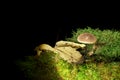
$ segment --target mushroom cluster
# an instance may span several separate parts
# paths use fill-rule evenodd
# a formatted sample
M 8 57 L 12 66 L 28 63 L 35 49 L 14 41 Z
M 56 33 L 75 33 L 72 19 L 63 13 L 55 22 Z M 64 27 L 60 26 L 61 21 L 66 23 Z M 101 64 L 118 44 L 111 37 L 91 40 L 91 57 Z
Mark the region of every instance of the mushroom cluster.
M 93 46 L 92 50 L 91 50 L 87 52 L 84 53 L 87 53 L 88 56 L 91 56 L 95 51 L 95 46 L 96 46 L 95 44 L 97 40 L 95 36 L 93 34 L 89 33 L 82 33 L 84 34 L 80 34 L 77 38 L 77 41 L 80 43 L 76 43 L 68 41 L 61 41 L 63 40 L 56 42 L 55 47 L 52 47 L 48 44 L 42 44 L 36 47 L 35 50 L 37 53 L 38 54 L 34 57 L 38 58 L 41 54 L 42 51 L 51 51 L 55 53 L 59 53 L 58 54 L 60 57 L 61 58 L 66 61 L 70 63 L 80 64 L 84 62 L 84 57 L 81 53 L 81 52 L 77 50 L 81 49 L 85 49 L 83 50 L 87 51 L 87 45 L 89 44 L 93 44 Z
M 94 52 L 96 48 L 95 42 L 96 44 L 97 39 L 93 34 L 89 33 L 84 33 L 80 34 L 77 38 L 78 43 L 79 42 L 87 45 L 88 44 L 93 44 L 92 50 L 87 53 L 87 55 L 91 56 Z
M 84 59 L 82 55 L 79 51 L 76 50 L 80 48 L 82 49 L 87 45 L 83 44 L 80 44 L 68 41 L 61 41 L 63 40 L 56 42 L 55 47 L 53 47 L 48 44 L 42 44 L 38 46 L 34 49 L 37 53 L 37 56 L 36 54 L 35 58 L 39 58 L 39 57 L 43 51 L 51 51 L 58 54 L 60 57 L 62 59 L 68 62 L 69 63 L 71 63 L 80 64 L 84 62 Z

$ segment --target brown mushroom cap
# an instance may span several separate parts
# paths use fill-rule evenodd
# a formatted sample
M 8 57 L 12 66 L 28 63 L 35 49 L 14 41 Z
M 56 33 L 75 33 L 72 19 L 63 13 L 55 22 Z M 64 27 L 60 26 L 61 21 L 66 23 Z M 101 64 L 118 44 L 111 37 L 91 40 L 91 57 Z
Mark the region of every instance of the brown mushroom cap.
M 88 44 L 93 44 L 97 41 L 96 37 L 92 34 L 88 33 L 82 33 L 84 34 L 80 34 L 77 38 L 77 41 L 81 43 Z

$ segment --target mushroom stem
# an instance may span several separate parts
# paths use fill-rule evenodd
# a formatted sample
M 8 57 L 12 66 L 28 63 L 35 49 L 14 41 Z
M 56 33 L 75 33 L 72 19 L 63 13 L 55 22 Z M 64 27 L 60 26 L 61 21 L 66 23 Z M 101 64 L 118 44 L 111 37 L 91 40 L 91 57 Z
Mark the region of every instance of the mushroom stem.
M 93 44 L 92 50 L 88 52 L 88 56 L 90 56 L 94 54 L 97 48 L 97 45 L 95 44 Z

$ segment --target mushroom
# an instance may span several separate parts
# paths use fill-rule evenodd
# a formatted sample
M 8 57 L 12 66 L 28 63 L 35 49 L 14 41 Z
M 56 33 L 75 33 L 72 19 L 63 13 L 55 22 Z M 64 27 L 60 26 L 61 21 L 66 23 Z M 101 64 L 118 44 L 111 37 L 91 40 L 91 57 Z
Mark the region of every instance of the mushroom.
M 80 34 L 77 38 L 77 41 L 81 43 L 88 44 L 93 44 L 93 47 L 91 51 L 89 52 L 88 53 L 89 56 L 91 56 L 94 52 L 96 49 L 96 45 L 95 44 L 97 40 L 96 38 L 93 34 L 89 33 L 82 33 L 84 34 Z

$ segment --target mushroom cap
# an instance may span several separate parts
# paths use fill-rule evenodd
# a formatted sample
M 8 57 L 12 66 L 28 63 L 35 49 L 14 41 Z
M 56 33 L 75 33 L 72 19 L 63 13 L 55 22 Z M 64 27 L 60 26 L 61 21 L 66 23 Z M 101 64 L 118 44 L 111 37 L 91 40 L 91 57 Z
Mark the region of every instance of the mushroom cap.
M 89 33 L 82 33 L 84 34 L 80 34 L 77 38 L 77 41 L 81 43 L 88 44 L 94 44 L 97 40 L 95 36 L 93 34 Z

